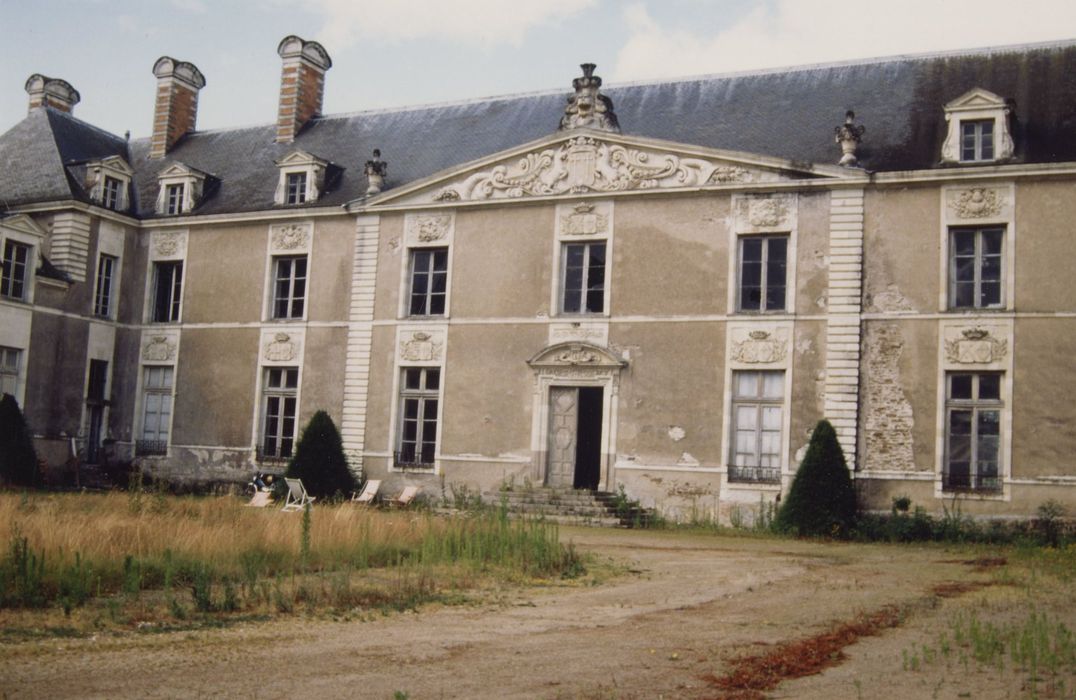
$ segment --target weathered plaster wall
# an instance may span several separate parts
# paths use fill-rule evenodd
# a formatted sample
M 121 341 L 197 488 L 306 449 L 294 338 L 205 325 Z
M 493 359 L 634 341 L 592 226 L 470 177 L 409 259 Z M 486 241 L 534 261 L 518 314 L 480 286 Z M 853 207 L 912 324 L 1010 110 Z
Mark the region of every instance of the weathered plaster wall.
M 383 452 L 392 450 L 390 435 L 390 420 L 397 401 L 393 395 L 395 372 L 394 360 L 396 351 L 395 344 L 395 328 L 391 326 L 374 326 L 371 348 L 369 388 L 366 419 L 366 430 L 365 451 Z M 368 462 L 373 464 L 378 458 L 372 458 Z
M 221 323 L 259 320 L 264 316 L 268 258 L 265 254 L 268 228 L 262 223 L 240 225 L 222 225 L 191 227 L 188 240 L 187 256 L 183 271 L 183 302 L 182 317 L 184 323 Z M 243 260 L 246 264 L 236 265 L 236 260 Z
M 515 206 L 461 211 L 456 214 L 452 258 L 452 285 L 450 305 L 451 316 L 457 318 L 532 318 L 550 312 L 554 219 L 554 204 L 541 206 Z
M 647 198 L 636 200 L 616 200 L 614 213 L 613 259 L 611 273 L 611 310 L 614 315 L 641 315 L 662 316 L 724 313 L 726 309 L 728 238 L 730 200 L 727 195 L 705 197 Z
M 380 218 L 376 289 L 374 319 L 396 319 L 399 315 L 401 273 L 406 274 L 407 250 L 404 243 L 403 214 L 384 214 Z
M 790 350 L 792 362 L 792 383 L 791 404 L 787 409 L 790 413 L 790 426 L 789 445 L 790 465 L 794 468 L 802 458 L 814 427 L 824 415 L 824 384 L 826 328 L 824 321 L 796 321 L 793 346 Z
M 1030 478 L 1052 476 L 1076 477 L 1076 407 L 1070 399 L 1076 395 L 1076 372 L 1060 368 L 1058 362 L 1067 362 L 1076 346 L 1076 322 L 1072 319 L 1017 319 L 1015 326 L 1016 347 L 1014 356 L 1013 411 L 1013 454 L 1012 475 L 1016 478 Z
M 1015 293 L 1016 309 L 1021 312 L 1037 312 L 1076 311 L 1076 286 L 1067 270 L 1072 254 L 1073 221 L 1076 216 L 1076 202 L 1073 197 L 1073 186 L 1071 182 L 1036 182 L 1016 185 L 1016 210 Z M 1059 268 L 1059 260 L 1065 262 Z
M 940 196 L 937 186 L 903 188 L 867 189 L 864 199 L 864 312 L 929 312 L 937 310 L 939 294 Z
M 351 272 L 355 231 L 355 220 L 351 217 L 319 218 L 315 221 L 313 243 L 309 262 L 308 301 L 307 319 L 316 322 L 340 322 L 346 320 L 350 296 Z M 341 367 L 339 377 L 342 382 L 342 365 L 333 365 Z
M 304 362 L 299 412 L 300 432 L 316 411 L 325 409 L 339 429 L 343 406 L 344 376 L 347 346 L 347 329 L 338 327 L 315 327 L 306 328 Z
M 243 447 L 253 445 L 251 432 L 256 391 L 257 365 L 252 359 L 258 356 L 258 328 L 232 329 L 217 328 L 209 329 L 189 328 L 184 331 L 176 376 L 175 415 L 171 440 L 173 444 Z
M 35 433 L 51 437 L 74 436 L 78 433 L 86 382 L 86 351 L 89 335 L 89 324 L 87 320 L 42 313 L 35 313 L 31 329 L 30 352 L 26 353 L 27 371 L 28 378 L 24 403 L 26 420 Z
M 724 323 L 613 323 L 610 330 L 610 342 L 617 352 L 628 350 L 630 362 L 621 375 L 619 412 L 620 420 L 617 444 L 618 458 L 648 465 L 697 465 L 717 466 L 721 461 L 721 422 L 724 381 Z
M 795 312 L 801 314 L 817 314 L 825 311 L 828 306 L 826 298 L 828 281 L 829 229 L 829 193 L 800 193 L 798 197 L 796 257 L 796 289 L 791 305 Z

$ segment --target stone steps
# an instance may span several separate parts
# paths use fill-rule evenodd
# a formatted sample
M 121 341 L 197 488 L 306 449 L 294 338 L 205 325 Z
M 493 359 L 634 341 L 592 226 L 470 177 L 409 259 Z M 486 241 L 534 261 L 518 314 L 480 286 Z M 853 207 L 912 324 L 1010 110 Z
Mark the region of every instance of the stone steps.
M 651 514 L 647 510 L 631 505 L 617 507 L 618 497 L 613 493 L 584 490 L 555 489 L 546 487 L 541 487 L 512 491 L 505 491 L 491 494 L 488 500 L 494 503 L 503 503 L 510 512 L 520 517 L 542 517 L 550 521 L 562 524 L 575 524 L 610 527 L 632 527 L 647 523 Z

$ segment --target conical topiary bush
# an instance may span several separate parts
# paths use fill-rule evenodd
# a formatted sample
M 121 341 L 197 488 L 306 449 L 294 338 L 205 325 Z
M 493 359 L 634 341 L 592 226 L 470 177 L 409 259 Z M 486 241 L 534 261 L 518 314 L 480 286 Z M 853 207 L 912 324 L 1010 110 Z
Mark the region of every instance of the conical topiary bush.
M 346 495 L 354 488 L 354 478 L 349 469 L 346 457 L 343 450 L 341 438 L 333 421 L 325 411 L 317 411 L 303 431 L 287 470 L 288 477 L 301 479 L 308 493 L 313 496 L 322 498 L 331 497 L 337 494 Z
M 31 435 L 22 413 L 15 398 L 9 394 L 3 394 L 0 398 L 0 481 L 8 485 L 31 487 L 41 486 L 42 481 L 41 474 Z
M 822 536 L 839 537 L 847 535 L 855 524 L 857 507 L 855 493 L 843 452 L 834 429 L 826 419 L 816 425 L 806 454 L 794 479 L 788 495 L 778 513 L 774 525 L 777 530 L 802 536 Z

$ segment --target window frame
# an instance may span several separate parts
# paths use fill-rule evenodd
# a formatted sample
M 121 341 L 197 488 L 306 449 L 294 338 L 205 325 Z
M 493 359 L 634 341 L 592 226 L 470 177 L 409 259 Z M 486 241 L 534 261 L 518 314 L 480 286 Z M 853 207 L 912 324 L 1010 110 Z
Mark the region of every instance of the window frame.
M 309 301 L 309 283 L 310 277 L 309 254 L 304 253 L 292 255 L 272 255 L 269 319 L 282 321 L 301 320 L 306 318 Z M 285 276 L 281 274 L 284 263 L 290 263 L 289 273 Z M 301 260 L 303 270 L 301 275 L 296 273 L 297 264 Z M 281 293 L 283 282 L 286 287 L 285 293 Z M 300 292 L 296 294 L 296 289 L 301 284 Z
M 180 323 L 182 316 L 182 301 L 184 260 L 156 260 L 152 263 L 152 284 L 149 308 L 149 323 Z M 163 307 L 160 305 L 161 297 L 162 269 L 166 267 L 171 268 L 172 272 L 169 284 L 166 318 L 159 318 L 158 312 Z
M 8 346 L 0 346 L 0 396 L 7 393 L 19 400 L 19 394 L 22 360 L 22 349 Z
M 944 409 L 943 420 L 944 442 L 941 480 L 943 493 L 969 493 L 999 495 L 1003 492 L 1004 475 L 1006 404 L 1006 373 L 1002 371 L 946 371 L 944 378 Z M 969 452 L 967 484 L 954 484 L 952 474 L 953 444 L 952 416 L 954 412 L 970 412 Z M 980 413 L 995 412 L 997 429 L 994 453 L 995 474 L 985 476 L 981 474 L 980 443 Z M 953 398 L 953 380 L 958 377 L 971 377 L 970 398 Z M 981 398 L 982 377 L 996 378 L 997 397 Z
M 93 308 L 93 315 L 102 318 L 113 318 L 115 281 L 119 271 L 119 257 L 101 252 L 98 257 L 97 276 L 96 275 Z
M 959 162 L 966 163 L 992 162 L 996 160 L 996 118 L 983 118 L 981 119 L 961 119 L 959 125 Z M 985 151 L 985 146 L 987 126 L 989 126 L 989 155 Z M 967 140 L 971 135 L 971 156 L 967 157 L 968 149 Z
M 591 240 L 564 240 L 560 241 L 559 261 L 558 299 L 557 304 L 558 315 L 575 317 L 582 316 L 600 316 L 608 314 L 609 294 L 609 245 L 607 240 L 603 238 Z M 583 256 L 578 302 L 579 310 L 575 311 L 567 310 L 568 295 L 569 255 L 572 248 L 583 248 Z M 602 277 L 600 310 L 590 310 L 589 295 L 593 291 L 590 287 L 591 277 L 597 266 L 592 265 L 592 248 L 602 247 L 602 261 L 601 265 Z
M 103 207 L 116 211 L 121 210 L 124 200 L 123 193 L 124 181 L 119 178 L 107 174 L 103 176 L 102 189 L 102 198 L 101 203 Z
M 35 263 L 35 249 L 34 245 L 12 237 L 5 237 L 3 241 L 3 246 L 0 250 L 0 297 L 13 301 L 26 302 L 30 300 L 30 291 L 33 279 L 33 270 Z M 22 261 L 16 260 L 14 253 L 19 249 L 25 250 L 25 255 Z M 19 270 L 18 275 L 12 270 Z
M 262 379 L 257 454 L 257 460 L 265 462 L 281 462 L 290 458 L 296 446 L 299 410 L 299 366 L 265 366 L 262 371 Z M 270 420 L 277 421 L 271 426 Z
M 788 312 L 789 253 L 791 249 L 791 233 L 769 233 L 754 235 L 737 235 L 736 282 L 736 312 L 746 314 L 779 314 Z M 744 244 L 749 241 L 762 241 L 762 257 L 759 263 L 761 269 L 759 283 L 760 295 L 758 308 L 745 308 L 743 275 L 744 267 Z M 780 308 L 766 308 L 770 299 L 771 286 L 769 281 L 770 243 L 775 240 L 782 240 L 785 246 L 783 276 L 781 287 L 783 291 Z
M 394 469 L 436 471 L 439 454 L 439 442 L 441 430 L 441 389 L 443 385 L 443 370 L 436 366 L 405 366 L 399 368 L 399 386 L 396 417 L 396 434 L 394 439 L 393 462 Z M 418 378 L 416 387 L 408 387 L 409 373 L 415 373 Z M 407 439 L 408 426 L 414 423 L 414 439 Z M 408 418 L 408 405 L 415 405 L 414 419 Z M 431 373 L 435 373 L 437 385 L 433 388 L 429 387 Z M 434 434 L 431 440 L 427 435 L 427 430 L 432 426 Z M 410 450 L 405 446 L 411 444 Z
M 136 456 L 162 456 L 167 455 L 170 440 L 174 407 L 175 366 L 171 365 L 143 365 L 141 396 L 140 423 L 135 446 Z M 146 437 L 151 407 L 150 397 L 156 397 L 159 402 L 155 412 L 157 429 L 152 433 L 154 437 Z M 151 372 L 167 372 L 167 382 L 151 382 Z M 160 410 L 163 405 L 168 410 Z
M 165 205 L 165 214 L 170 215 L 179 215 L 185 213 L 186 183 L 182 182 L 176 183 L 168 183 L 164 185 L 165 189 L 164 201 Z
M 284 204 L 289 205 L 297 205 L 306 203 L 308 198 L 308 182 L 310 174 L 305 170 L 287 171 L 283 174 L 285 182 L 285 191 Z
M 785 426 L 788 410 L 786 406 L 786 387 L 789 377 L 785 370 L 732 369 L 730 375 L 731 386 L 727 462 L 727 481 L 731 484 L 781 484 L 785 447 Z M 737 425 L 737 417 L 739 408 L 754 408 L 756 412 L 753 446 L 757 464 L 737 465 L 737 455 L 744 454 L 738 450 L 740 430 Z M 776 465 L 762 466 L 764 433 L 773 431 L 764 431 L 763 410 L 775 407 L 779 409 L 777 450 L 768 454 L 775 460 Z M 747 375 L 755 375 L 757 390 L 752 396 L 739 394 L 740 378 Z M 779 376 L 781 381 L 778 394 L 770 397 L 765 394 L 765 376 Z
M 1005 224 L 988 224 L 980 226 L 952 226 L 948 228 L 947 255 L 947 281 L 948 309 L 957 311 L 970 310 L 978 311 L 1003 310 L 1007 309 L 1007 294 L 1008 252 L 1007 248 L 1008 228 Z M 958 264 L 957 245 L 958 234 L 974 233 L 973 276 L 973 300 L 971 304 L 958 304 L 958 285 L 961 281 L 957 279 Z M 999 269 L 997 282 L 998 290 L 998 302 L 990 304 L 982 304 L 982 291 L 984 263 L 984 233 L 1000 233 L 1000 251 L 989 256 L 996 257 Z
M 408 264 L 407 293 L 405 299 L 405 316 L 423 318 L 444 317 L 448 315 L 449 271 L 449 247 L 414 247 L 410 249 Z M 418 269 L 419 256 L 429 255 L 429 263 L 421 273 L 426 279 L 426 290 L 418 298 L 415 292 L 417 277 L 420 273 Z M 439 278 L 443 283 L 443 291 L 435 292 L 433 282 Z M 416 298 L 422 299 L 421 313 L 415 313 Z M 438 256 L 443 256 L 443 269 L 437 269 Z M 440 311 L 435 311 L 435 301 L 440 298 Z

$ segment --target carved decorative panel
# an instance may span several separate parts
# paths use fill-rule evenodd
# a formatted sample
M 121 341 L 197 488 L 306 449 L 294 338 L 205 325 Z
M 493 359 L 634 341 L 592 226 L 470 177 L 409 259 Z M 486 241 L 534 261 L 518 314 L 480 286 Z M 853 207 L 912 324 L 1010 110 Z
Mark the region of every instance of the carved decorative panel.
M 170 231 L 156 231 L 152 233 L 150 253 L 152 259 L 180 259 L 185 257 L 186 253 L 188 235 L 187 231 Z
M 949 192 L 949 207 L 958 219 L 969 219 L 997 218 L 1002 215 L 1005 204 L 1004 195 L 996 189 L 990 188 L 972 188 L 968 189 Z
M 454 214 L 450 212 L 409 214 L 405 217 L 405 225 L 406 239 L 409 245 L 423 244 L 450 243 L 454 230 Z
M 583 342 L 601 346 L 608 346 L 608 323 L 568 322 L 570 323 L 550 323 L 549 341 L 551 345 L 567 342 Z
M 264 364 L 297 364 L 301 362 L 303 354 L 304 333 L 298 329 L 278 330 L 267 329 L 262 331 L 260 343 L 261 351 L 260 355 Z
M 796 226 L 796 195 L 769 195 L 767 196 L 748 196 L 735 198 L 735 229 L 737 233 L 745 233 L 769 231 L 788 231 Z
M 270 252 L 291 253 L 309 252 L 313 233 L 313 226 L 310 222 L 298 223 L 276 224 L 270 227 Z
M 397 339 L 397 356 L 400 364 L 419 364 L 436 365 L 442 363 L 445 357 L 446 337 L 446 330 L 442 327 L 403 327 L 398 330 Z
M 175 334 L 149 334 L 142 337 L 142 362 L 157 362 L 166 363 L 175 361 L 178 347 L 178 339 Z
M 789 360 L 791 327 L 787 324 L 779 323 L 732 325 L 729 330 L 729 340 L 728 355 L 730 363 L 741 366 L 769 366 L 775 368 L 787 367 Z
M 776 180 L 780 177 L 774 173 L 750 170 L 735 164 L 642 148 L 629 147 L 591 136 L 579 136 L 549 148 L 525 154 L 513 163 L 496 165 L 489 169 L 475 173 L 461 182 L 446 186 L 433 196 L 433 200 L 449 202 L 515 198 L 580 193 L 695 187 L 717 184 L 740 183 Z
M 961 331 L 961 337 L 945 340 L 945 347 L 946 356 L 949 362 L 957 364 L 988 364 L 1003 361 L 1008 349 L 1008 341 L 991 336 L 989 331 L 982 328 L 969 328 Z

